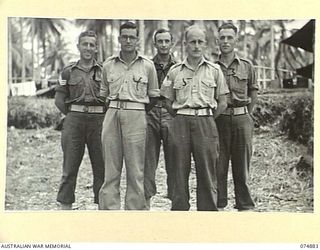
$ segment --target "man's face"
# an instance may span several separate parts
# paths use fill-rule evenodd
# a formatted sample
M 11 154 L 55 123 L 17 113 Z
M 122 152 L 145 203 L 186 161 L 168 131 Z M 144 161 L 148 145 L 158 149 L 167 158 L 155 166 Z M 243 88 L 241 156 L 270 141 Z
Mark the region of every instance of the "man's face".
M 196 59 L 197 59 L 203 56 L 205 48 L 206 48 L 206 40 L 204 32 L 199 29 L 195 28 L 188 31 L 187 35 L 185 44 L 187 53 L 188 53 L 188 57 L 190 57 Z
M 83 60 L 92 60 L 97 50 L 97 42 L 95 37 L 85 36 L 83 37 L 81 37 L 78 45 L 77 46 L 78 49 L 80 53 L 80 58 Z
M 234 49 L 237 43 L 237 36 L 234 30 L 232 29 L 221 29 L 219 33 L 219 38 L 218 36 L 217 42 L 220 48 L 221 53 L 224 54 L 228 54 L 234 51 Z
M 137 30 L 135 29 L 122 29 L 119 38 L 118 36 L 118 40 L 121 46 L 121 51 L 123 52 L 127 52 L 127 53 L 135 51 L 138 43 Z
M 154 45 L 157 49 L 158 54 L 164 55 L 168 55 L 173 44 L 172 41 L 170 33 L 167 32 L 156 34 L 155 41 Z

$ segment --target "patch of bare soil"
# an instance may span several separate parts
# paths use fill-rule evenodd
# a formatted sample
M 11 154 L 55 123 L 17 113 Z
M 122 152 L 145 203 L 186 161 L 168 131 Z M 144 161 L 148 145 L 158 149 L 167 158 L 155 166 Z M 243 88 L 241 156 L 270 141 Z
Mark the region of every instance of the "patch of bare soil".
M 56 196 L 62 171 L 62 152 L 60 142 L 60 132 L 50 129 L 30 130 L 8 129 L 7 136 L 7 158 L 5 204 L 5 210 L 57 210 Z M 302 146 L 292 142 L 266 128 L 262 128 L 254 135 L 254 152 L 252 160 L 250 174 L 251 178 L 250 183 L 251 191 L 257 207 L 255 211 L 266 212 L 313 212 L 313 174 L 312 169 L 297 170 L 296 165 L 305 150 Z M 87 151 L 79 171 L 76 193 L 76 201 L 73 206 L 75 210 L 96 210 L 97 206 L 93 204 L 92 173 Z M 151 199 L 151 211 L 170 211 L 171 202 L 166 198 L 166 176 L 162 154 L 157 173 L 157 185 L 158 193 Z M 193 166 L 190 177 L 190 196 L 191 210 L 196 210 L 196 190 L 195 171 Z M 224 211 L 234 211 L 234 195 L 232 177 L 229 173 L 228 187 L 229 193 L 229 204 Z M 121 184 L 121 196 L 123 201 L 125 189 L 125 168 L 124 166 Z

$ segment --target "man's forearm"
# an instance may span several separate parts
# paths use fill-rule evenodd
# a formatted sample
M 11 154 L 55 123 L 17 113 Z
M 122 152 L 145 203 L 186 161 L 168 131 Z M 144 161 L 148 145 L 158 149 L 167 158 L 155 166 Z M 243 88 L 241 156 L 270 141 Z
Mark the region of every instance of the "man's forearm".
M 247 106 L 249 114 L 252 114 L 253 112 L 254 107 L 257 101 L 257 90 L 251 90 L 249 94 L 249 95 L 251 99 L 251 101 Z
M 68 106 L 69 105 L 65 104 L 65 95 L 64 93 L 56 92 L 55 99 L 55 104 L 58 109 L 65 115 L 68 113 Z
M 226 95 L 223 95 L 218 98 L 217 107 L 214 112 L 213 115 L 214 119 L 216 119 L 227 107 L 227 100 Z

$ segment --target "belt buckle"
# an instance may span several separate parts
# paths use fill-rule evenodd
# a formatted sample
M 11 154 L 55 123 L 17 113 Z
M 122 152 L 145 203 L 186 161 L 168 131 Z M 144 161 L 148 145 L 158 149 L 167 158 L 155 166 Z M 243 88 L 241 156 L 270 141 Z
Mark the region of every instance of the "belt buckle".
M 88 106 L 84 106 L 83 108 L 83 112 L 88 112 L 89 108 Z
M 123 109 L 125 105 L 125 103 L 121 101 L 120 102 L 120 106 L 119 104 L 121 110 L 122 109 Z
M 233 115 L 234 113 L 234 108 L 230 108 L 230 114 Z
M 199 110 L 197 109 L 195 109 L 195 115 L 198 116 Z

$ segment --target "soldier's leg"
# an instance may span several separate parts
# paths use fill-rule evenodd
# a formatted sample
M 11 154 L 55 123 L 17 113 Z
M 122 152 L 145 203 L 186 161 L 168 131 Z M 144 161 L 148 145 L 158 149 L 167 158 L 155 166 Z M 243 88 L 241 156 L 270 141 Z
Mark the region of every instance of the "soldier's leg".
M 66 117 L 64 122 L 61 136 L 61 140 L 63 153 L 63 172 L 59 189 L 57 197 L 57 201 L 58 201 L 64 204 L 70 204 L 74 203 L 75 199 L 75 192 L 77 176 L 80 165 L 84 154 L 85 146 L 85 126 L 83 116 L 83 114 L 79 113 L 69 112 Z
M 94 203 L 98 204 L 99 198 L 99 191 L 104 181 L 104 173 L 105 171 L 102 151 L 101 136 L 102 129 L 102 125 L 104 118 L 104 114 L 89 114 L 88 119 L 86 135 L 87 136 L 86 140 L 93 173 L 93 185 L 94 199 Z
M 189 190 L 189 178 L 191 167 L 191 154 L 190 135 L 189 116 L 177 115 L 174 119 L 172 124 L 173 126 L 173 136 L 172 141 L 174 168 L 174 182 L 172 198 L 172 206 L 171 210 L 184 210 L 186 211 L 190 209 L 190 205 L 189 201 L 190 197 Z
M 148 205 L 151 197 L 156 194 L 156 184 L 155 179 L 156 171 L 159 159 L 160 149 L 161 144 L 160 133 L 160 112 L 158 107 L 153 107 L 153 109 L 148 112 L 147 117 L 147 127 L 146 150 L 145 166 L 144 173 L 144 181 L 145 195 Z
M 126 170 L 127 184 L 127 188 L 125 198 L 125 210 L 141 210 L 145 209 L 144 178 L 145 152 L 145 147 L 147 128 L 146 114 L 144 110 L 122 110 L 120 116 L 123 139 L 123 145 L 124 155 Z
M 174 176 L 173 169 L 174 165 L 173 156 L 173 152 L 171 139 L 173 135 L 172 132 L 172 127 L 173 117 L 168 113 L 166 109 L 162 108 L 161 113 L 161 135 L 163 142 L 163 147 L 165 163 L 165 167 L 167 176 L 167 195 L 170 200 L 172 200 L 172 191 L 174 183 Z
M 228 173 L 230 157 L 231 138 L 232 138 L 231 130 L 232 122 L 231 117 L 226 115 L 221 115 L 215 120 L 218 129 L 219 135 L 219 149 L 220 147 L 219 155 L 217 171 L 218 191 L 218 208 L 224 208 L 228 203 L 228 188 L 227 190 Z
M 234 116 L 234 126 L 233 130 L 234 134 L 232 146 L 231 145 L 232 151 L 231 161 L 232 163 L 232 170 L 235 189 L 236 205 L 237 210 L 245 210 L 254 208 L 254 203 L 251 197 L 248 183 L 249 177 L 249 170 L 250 162 L 252 151 L 252 143 L 253 123 L 249 115 L 241 115 L 239 116 Z
M 204 211 L 217 211 L 217 167 L 219 152 L 219 146 L 218 131 L 215 122 L 212 117 L 197 117 L 194 121 L 191 129 L 192 133 L 191 132 L 192 149 L 195 162 L 196 169 L 197 183 L 197 210 Z
M 99 195 L 99 210 L 120 210 L 120 183 L 122 167 L 123 159 L 122 142 L 122 138 L 119 120 L 119 111 L 117 109 L 109 108 L 105 116 L 103 124 L 101 137 L 102 143 L 102 150 L 104 162 L 105 170 L 105 175 L 104 182 L 100 190 Z

